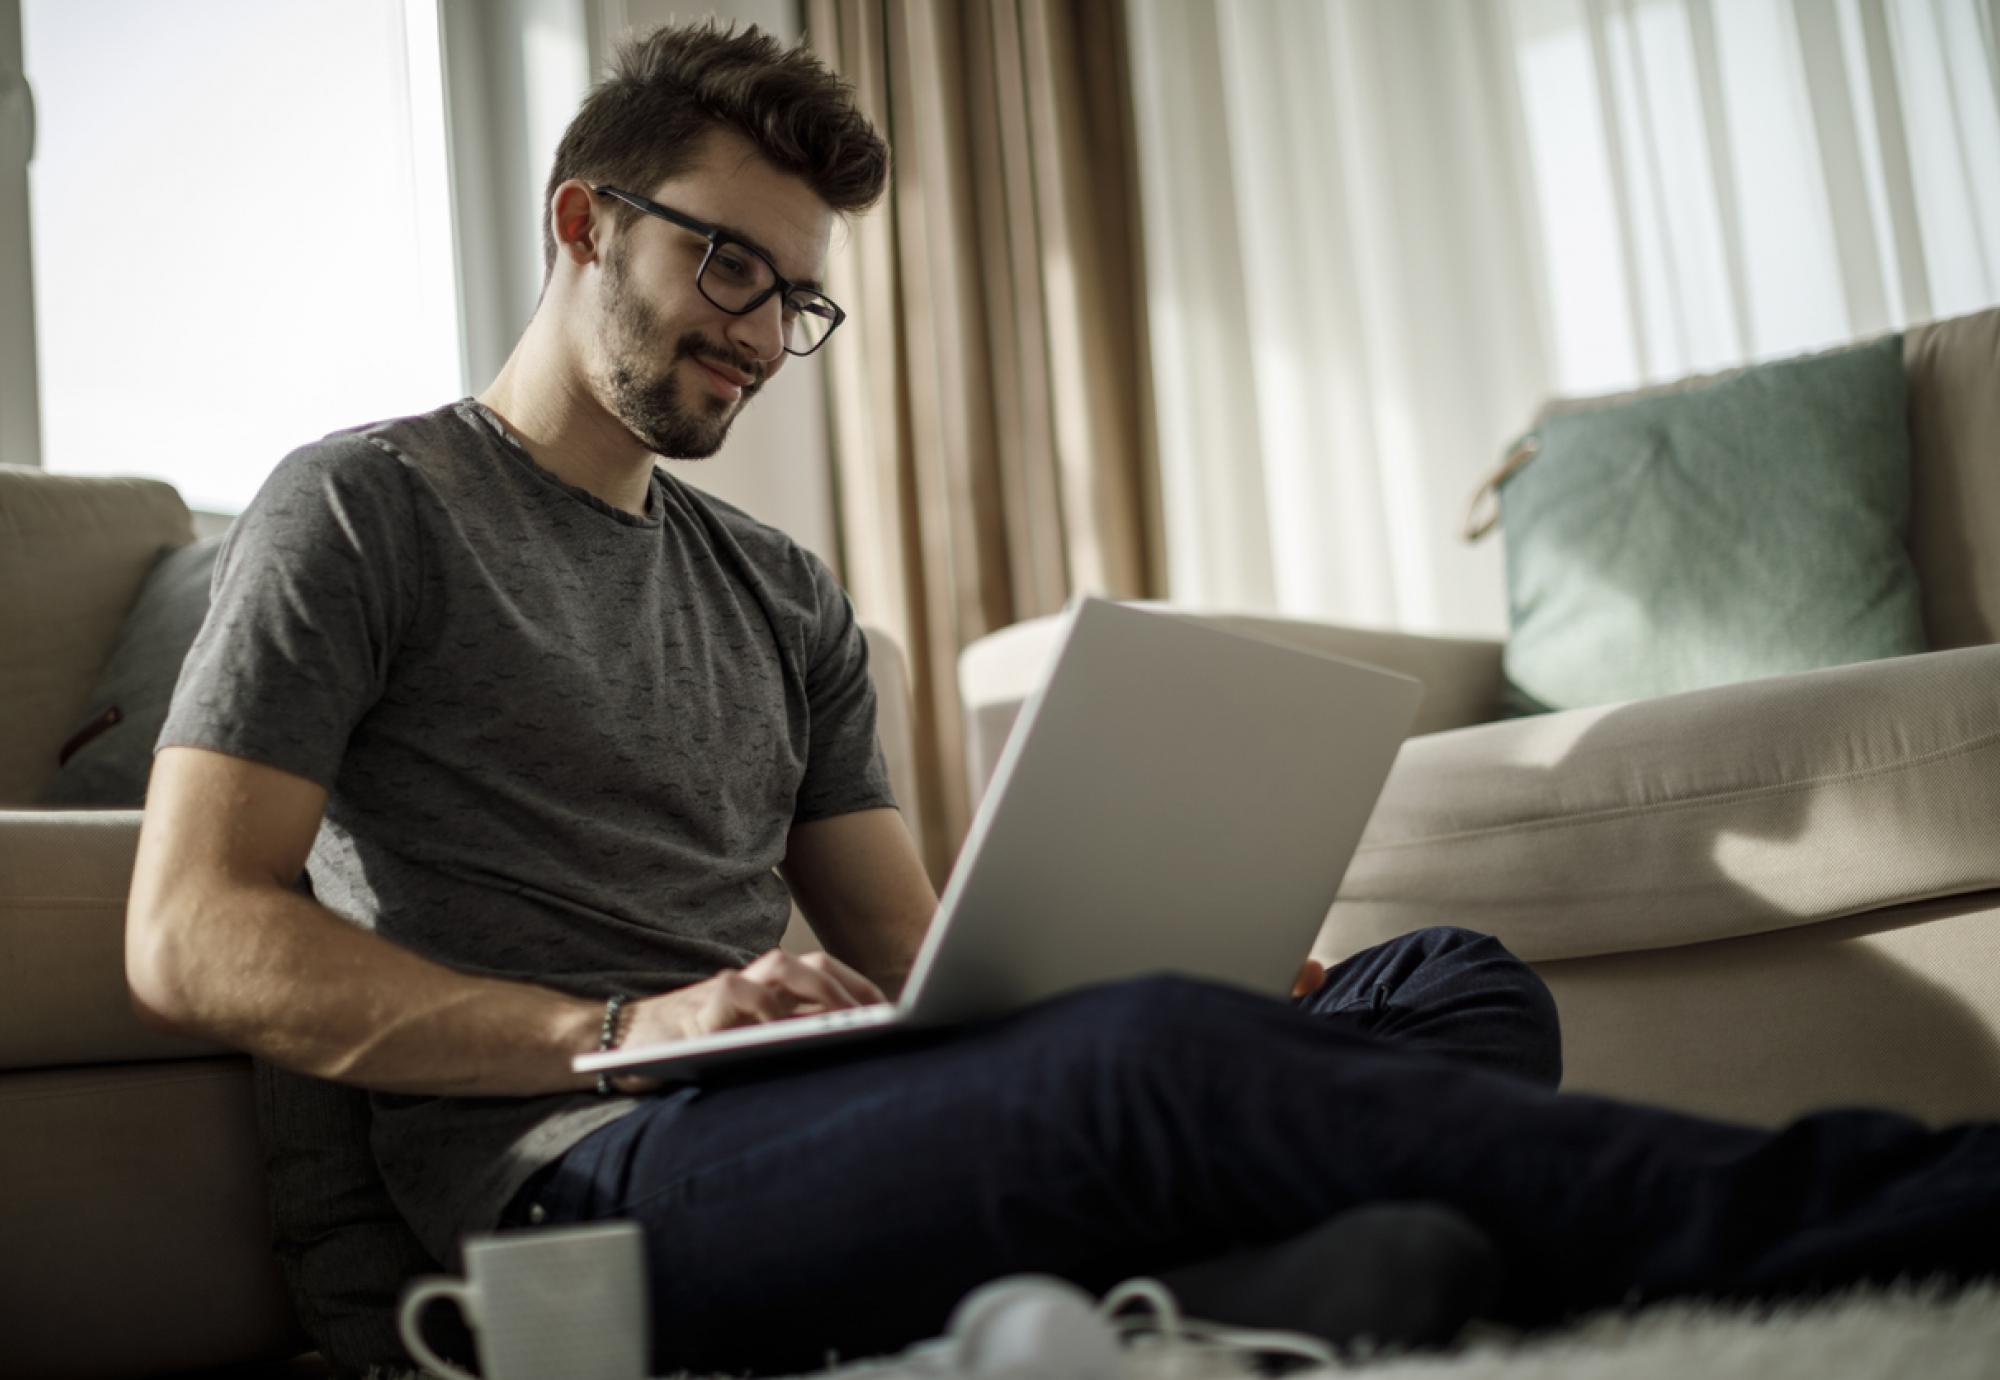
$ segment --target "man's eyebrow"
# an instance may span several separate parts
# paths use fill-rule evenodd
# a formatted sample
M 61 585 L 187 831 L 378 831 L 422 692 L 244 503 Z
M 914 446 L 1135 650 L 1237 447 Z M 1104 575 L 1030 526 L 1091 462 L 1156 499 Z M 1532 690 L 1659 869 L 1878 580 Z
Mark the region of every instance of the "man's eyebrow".
M 775 266 L 777 256 L 749 234 L 727 223 L 713 222 L 714 228 L 724 236 L 756 250 Z M 815 278 L 788 279 L 793 287 L 823 293 L 823 284 Z

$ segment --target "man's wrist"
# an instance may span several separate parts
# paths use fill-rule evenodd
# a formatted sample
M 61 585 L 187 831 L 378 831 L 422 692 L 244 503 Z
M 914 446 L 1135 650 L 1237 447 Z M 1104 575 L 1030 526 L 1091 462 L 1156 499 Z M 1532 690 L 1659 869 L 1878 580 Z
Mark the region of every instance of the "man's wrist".
M 573 1061 L 577 1056 L 597 1051 L 601 1035 L 605 1003 L 591 998 L 567 997 L 557 1017 L 553 1031 L 553 1041 L 562 1061 L 559 1089 L 563 1091 L 592 1090 L 596 1084 L 596 1074 L 575 1071 Z
M 608 1053 L 620 1047 L 630 1018 L 627 1008 L 631 999 L 620 993 L 608 999 L 601 1018 L 597 1052 Z M 595 1091 L 601 1096 L 610 1096 L 614 1092 L 611 1073 L 599 1072 L 595 1080 Z

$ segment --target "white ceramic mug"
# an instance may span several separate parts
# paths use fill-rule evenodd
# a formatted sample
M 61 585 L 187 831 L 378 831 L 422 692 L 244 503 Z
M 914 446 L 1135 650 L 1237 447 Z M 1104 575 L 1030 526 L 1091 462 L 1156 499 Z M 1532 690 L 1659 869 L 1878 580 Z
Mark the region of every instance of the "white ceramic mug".
M 425 1276 L 406 1285 L 399 1310 L 399 1332 L 411 1356 L 431 1373 L 459 1380 L 646 1380 L 650 1356 L 650 1320 L 641 1229 L 637 1223 L 623 1221 L 557 1228 L 542 1228 L 468 1237 L 463 1249 L 467 1277 Z M 440 1297 L 457 1301 L 474 1336 L 482 1377 L 473 1377 L 435 1355 L 424 1343 L 418 1324 L 422 1309 Z

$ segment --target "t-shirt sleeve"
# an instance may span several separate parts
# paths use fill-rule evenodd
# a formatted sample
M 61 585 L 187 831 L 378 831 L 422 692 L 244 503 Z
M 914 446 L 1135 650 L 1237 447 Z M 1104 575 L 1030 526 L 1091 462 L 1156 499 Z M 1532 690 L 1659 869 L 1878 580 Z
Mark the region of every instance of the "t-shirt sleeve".
M 870 808 L 897 807 L 877 733 L 877 701 L 870 673 L 868 643 L 848 597 L 823 561 L 807 552 L 818 616 L 807 672 L 807 694 L 810 717 L 806 771 L 797 795 L 793 819 L 796 824 Z
M 265 763 L 332 790 L 351 732 L 382 692 L 398 641 L 415 612 L 421 557 L 403 462 L 360 436 L 338 436 L 294 452 L 283 460 L 223 538 L 212 579 L 210 610 L 184 663 L 157 747 L 195 746 Z

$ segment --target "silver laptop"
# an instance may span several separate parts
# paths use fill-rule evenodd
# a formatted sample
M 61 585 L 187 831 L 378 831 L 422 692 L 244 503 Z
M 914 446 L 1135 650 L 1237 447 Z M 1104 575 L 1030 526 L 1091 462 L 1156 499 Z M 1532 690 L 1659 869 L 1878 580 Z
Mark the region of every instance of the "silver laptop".
M 1287 995 L 1329 908 L 1423 692 L 1419 681 L 1374 667 L 1213 628 L 1179 615 L 1085 597 L 1073 602 L 1054 662 L 1016 719 L 900 1000 L 574 1058 L 578 1072 L 626 1071 L 683 1081 L 706 1069 L 999 1016 L 1086 985 L 1160 972 L 1182 973 L 1278 996 Z

